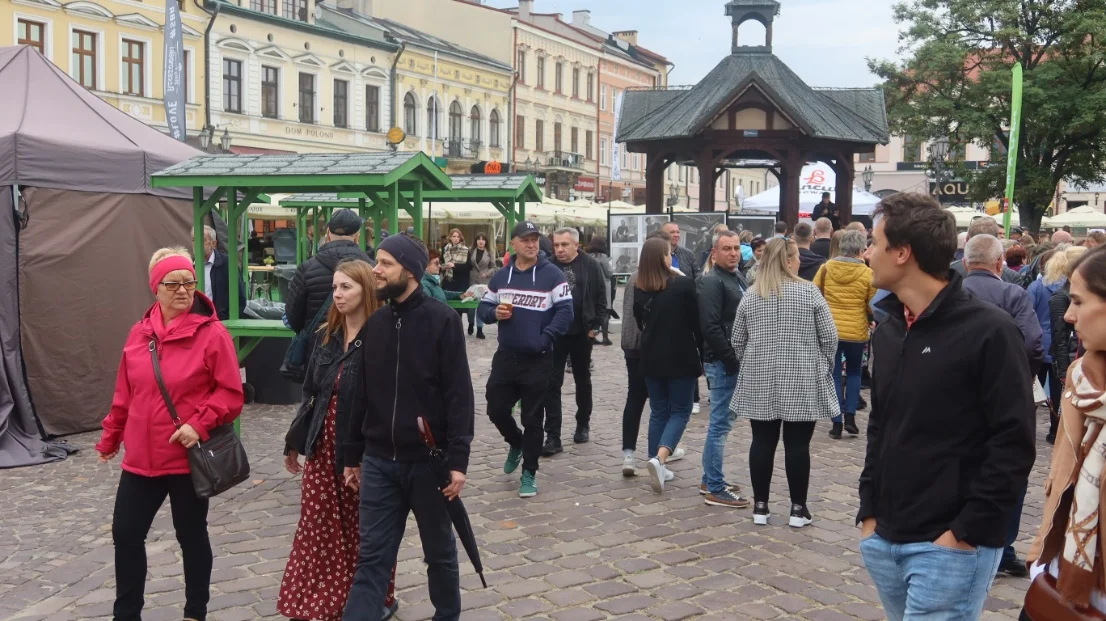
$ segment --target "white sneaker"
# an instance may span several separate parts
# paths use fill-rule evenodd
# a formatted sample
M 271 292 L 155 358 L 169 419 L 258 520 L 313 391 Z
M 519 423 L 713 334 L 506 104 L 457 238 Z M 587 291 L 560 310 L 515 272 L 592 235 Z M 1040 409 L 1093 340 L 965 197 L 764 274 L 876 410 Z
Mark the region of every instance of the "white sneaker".
M 701 410 L 699 403 L 695 403 L 694 405 L 693 403 L 691 414 L 695 415 L 699 414 Z
M 665 468 L 664 471 L 664 479 L 666 482 L 674 479 L 674 472 L 667 468 Z
M 652 458 L 647 463 L 647 468 L 650 478 L 650 484 L 655 494 L 663 494 L 664 490 L 665 482 L 670 479 L 670 474 L 667 470 L 656 458 Z
M 668 463 L 680 460 L 684 458 L 686 454 L 686 450 L 681 447 L 677 447 L 674 452 L 672 452 L 665 462 Z
M 624 477 L 632 477 L 636 476 L 636 463 L 633 454 L 624 456 L 624 459 L 622 469 L 622 473 Z

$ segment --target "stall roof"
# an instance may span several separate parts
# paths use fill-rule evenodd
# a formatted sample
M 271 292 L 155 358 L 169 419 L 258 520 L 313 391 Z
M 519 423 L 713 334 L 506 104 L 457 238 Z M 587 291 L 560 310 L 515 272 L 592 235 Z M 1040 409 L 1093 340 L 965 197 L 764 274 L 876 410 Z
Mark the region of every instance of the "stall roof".
M 287 192 L 309 192 L 313 190 L 352 191 L 368 187 L 381 188 L 400 183 L 422 181 L 426 190 L 448 192 L 452 186 L 449 177 L 422 152 L 373 153 L 226 155 L 209 155 L 197 156 L 153 174 L 151 178 L 151 187 L 234 187 L 239 189 L 276 190 Z
M 524 200 L 528 202 L 542 202 L 542 192 L 531 175 L 492 175 L 472 174 L 448 176 L 451 181 L 451 189 L 442 190 L 424 189 L 422 196 L 423 201 L 446 202 L 474 202 L 500 200 Z M 357 199 L 365 197 L 362 192 L 354 192 L 297 194 L 280 202 L 283 206 L 343 206 L 356 205 Z M 405 198 L 411 198 L 411 193 L 404 191 Z

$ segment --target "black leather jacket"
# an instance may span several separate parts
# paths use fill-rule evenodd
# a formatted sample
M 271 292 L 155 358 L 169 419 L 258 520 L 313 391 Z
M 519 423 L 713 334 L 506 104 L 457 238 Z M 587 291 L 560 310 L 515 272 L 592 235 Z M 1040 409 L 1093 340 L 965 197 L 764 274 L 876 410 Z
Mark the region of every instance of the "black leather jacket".
M 301 404 L 311 403 L 311 414 L 307 422 L 307 441 L 305 447 L 290 447 L 302 452 L 309 460 L 314 456 L 318 440 L 323 431 L 329 403 L 335 389 L 335 381 L 341 372 L 341 378 L 337 385 L 338 395 L 336 414 L 336 471 L 340 474 L 345 466 L 356 466 L 361 462 L 343 463 L 340 448 L 349 438 L 351 421 L 350 412 L 364 410 L 364 394 L 362 364 L 362 356 L 357 353 L 364 344 L 363 339 L 365 332 L 364 327 L 346 352 L 341 351 L 345 341 L 344 330 L 340 329 L 325 345 L 321 344 L 321 334 L 316 337 L 316 342 L 306 373 Z
M 719 362 L 724 363 L 727 375 L 735 375 L 738 371 L 738 362 L 731 341 L 731 335 L 737 311 L 747 286 L 742 276 L 736 272 L 730 272 L 716 265 L 712 270 L 701 277 L 698 282 L 698 301 L 701 331 L 703 336 L 702 359 L 704 363 Z

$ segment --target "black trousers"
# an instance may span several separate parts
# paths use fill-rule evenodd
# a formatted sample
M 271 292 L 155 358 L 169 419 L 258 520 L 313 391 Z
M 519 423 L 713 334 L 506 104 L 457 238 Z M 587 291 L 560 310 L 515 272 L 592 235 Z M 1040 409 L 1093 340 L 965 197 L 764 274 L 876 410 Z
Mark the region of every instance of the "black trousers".
M 761 421 L 751 420 L 752 440 L 750 448 L 750 476 L 753 488 L 755 502 L 767 502 L 769 498 L 775 454 L 778 444 L 782 427 L 785 452 L 785 469 L 792 504 L 806 505 L 809 484 L 810 462 L 809 447 L 815 428 L 815 422 L 805 422 Z
M 567 361 L 571 359 L 573 377 L 576 389 L 576 420 L 578 426 L 589 426 L 593 406 L 591 372 L 591 361 L 593 342 L 584 334 L 562 336 L 555 344 L 553 355 L 553 371 L 545 404 L 545 433 L 559 444 L 561 439 L 562 419 L 562 391 Z
M 116 587 L 117 593 L 114 609 L 114 621 L 139 621 L 144 603 L 144 589 L 147 573 L 146 538 L 156 514 L 166 498 L 170 499 L 173 523 L 182 552 L 185 582 L 184 617 L 203 621 L 206 615 L 213 558 L 207 530 L 208 500 L 196 497 L 190 475 L 171 475 L 147 477 L 124 471 L 121 476 L 113 515 L 112 532 L 115 554 Z
M 433 621 L 458 621 L 462 612 L 457 548 L 447 504 L 427 463 L 406 463 L 365 455 L 363 459 L 359 518 L 360 540 L 359 559 L 344 611 L 343 621 L 380 621 L 384 611 L 381 602 L 385 601 L 409 514 L 414 513 L 422 545 L 430 600 L 434 607 Z
M 622 438 L 623 450 L 636 450 L 636 441 L 639 434 L 641 418 L 645 407 L 648 401 L 648 391 L 644 376 L 640 373 L 640 358 L 625 358 L 628 384 L 627 394 L 622 419 Z
M 1037 375 L 1038 379 L 1047 389 L 1049 398 L 1050 422 L 1049 433 L 1055 435 L 1059 420 L 1059 415 L 1060 397 L 1062 390 L 1061 381 L 1053 369 L 1051 364 L 1043 365 Z
M 523 452 L 523 470 L 536 473 L 542 444 L 544 406 L 553 370 L 553 353 L 533 355 L 500 350 L 493 357 L 492 366 L 486 389 L 487 409 L 489 418 L 512 448 L 521 448 Z M 520 420 L 522 425 L 522 431 L 512 416 L 512 407 L 521 400 Z

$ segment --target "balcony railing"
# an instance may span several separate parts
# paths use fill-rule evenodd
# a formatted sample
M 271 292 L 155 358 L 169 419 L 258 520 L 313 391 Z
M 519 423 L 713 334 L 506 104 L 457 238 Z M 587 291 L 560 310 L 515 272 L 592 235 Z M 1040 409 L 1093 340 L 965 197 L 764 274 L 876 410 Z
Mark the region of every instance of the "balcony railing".
M 578 170 L 585 170 L 583 154 L 557 150 L 548 155 L 548 166 L 552 168 L 564 168 Z
M 472 140 L 466 141 L 458 139 L 448 139 L 443 141 L 443 148 L 444 154 L 447 158 L 460 159 L 477 159 L 482 143 L 478 140 Z

